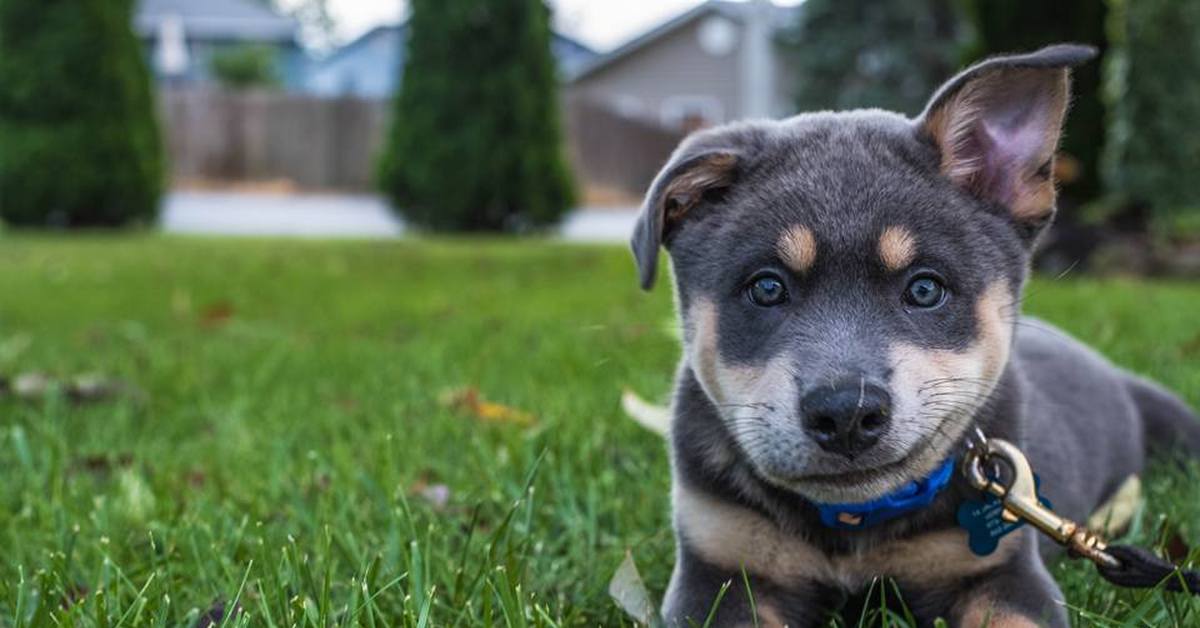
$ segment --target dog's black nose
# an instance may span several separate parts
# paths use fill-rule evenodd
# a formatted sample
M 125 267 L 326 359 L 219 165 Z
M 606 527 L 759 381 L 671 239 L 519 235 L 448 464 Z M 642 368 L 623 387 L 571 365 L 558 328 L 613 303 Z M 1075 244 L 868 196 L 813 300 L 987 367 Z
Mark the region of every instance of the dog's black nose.
M 825 450 L 852 458 L 874 445 L 889 428 L 890 420 L 890 397 L 887 391 L 878 386 L 858 380 L 831 387 L 822 387 L 806 395 L 801 402 L 805 428 L 814 440 Z

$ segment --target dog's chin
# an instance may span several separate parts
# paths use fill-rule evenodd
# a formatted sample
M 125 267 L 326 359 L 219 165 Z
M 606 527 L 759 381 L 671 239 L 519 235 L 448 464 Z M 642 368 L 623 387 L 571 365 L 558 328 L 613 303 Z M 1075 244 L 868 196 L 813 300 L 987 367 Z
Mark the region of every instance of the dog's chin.
M 894 491 L 909 481 L 909 477 L 897 470 L 880 468 L 829 475 L 816 475 L 791 478 L 780 477 L 768 472 L 760 471 L 760 475 L 770 484 L 796 494 L 810 501 L 818 503 L 863 503 L 877 499 Z
M 899 459 L 888 462 L 870 462 L 866 456 L 862 465 L 856 468 L 825 472 L 816 469 L 792 476 L 771 471 L 763 465 L 755 464 L 755 468 L 766 482 L 817 503 L 837 504 L 862 503 L 878 499 L 899 489 L 907 483 L 927 477 L 946 457 L 945 453 L 936 450 L 927 443 L 921 443 Z

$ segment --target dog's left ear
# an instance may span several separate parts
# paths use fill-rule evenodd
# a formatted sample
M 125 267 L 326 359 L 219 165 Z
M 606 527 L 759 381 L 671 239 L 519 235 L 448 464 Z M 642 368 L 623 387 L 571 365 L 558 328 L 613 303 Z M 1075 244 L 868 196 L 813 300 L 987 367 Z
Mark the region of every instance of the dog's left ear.
M 941 171 L 957 185 L 979 198 L 1006 207 L 1017 224 L 1033 235 L 1052 218 L 1055 208 L 1056 191 L 1052 175 L 1054 157 L 1069 100 L 1069 69 L 1093 58 L 1098 53 L 1094 47 L 1061 43 L 1031 53 L 991 58 L 967 69 L 943 85 L 934 95 L 918 120 L 918 128 L 937 145 L 941 155 Z

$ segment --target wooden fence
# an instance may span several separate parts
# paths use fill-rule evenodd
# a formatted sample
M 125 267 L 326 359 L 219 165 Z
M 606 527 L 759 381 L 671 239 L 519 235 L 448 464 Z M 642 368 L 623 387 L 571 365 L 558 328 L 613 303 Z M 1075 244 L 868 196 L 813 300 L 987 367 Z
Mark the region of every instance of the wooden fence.
M 621 116 L 604 107 L 579 99 L 569 99 L 564 108 L 564 119 L 569 155 L 585 199 L 599 197 L 601 201 L 610 199 L 621 204 L 636 203 L 682 138 L 682 133 L 666 129 L 650 123 Z
M 164 89 L 159 98 L 172 176 L 176 182 L 249 182 L 282 181 L 299 188 L 362 191 L 372 188 L 374 161 L 387 128 L 390 107 L 383 101 L 352 98 L 329 99 L 266 91 L 233 92 L 213 89 Z M 583 101 L 568 101 L 563 109 L 568 152 L 586 199 L 590 196 L 618 196 L 625 203 L 641 194 L 680 138 L 679 134 L 625 118 Z
M 351 98 L 325 99 L 273 92 L 188 89 L 163 91 L 160 101 L 172 174 L 177 181 L 247 181 L 284 180 L 305 188 L 362 190 L 371 187 L 373 161 L 386 127 L 387 111 L 386 103 Z

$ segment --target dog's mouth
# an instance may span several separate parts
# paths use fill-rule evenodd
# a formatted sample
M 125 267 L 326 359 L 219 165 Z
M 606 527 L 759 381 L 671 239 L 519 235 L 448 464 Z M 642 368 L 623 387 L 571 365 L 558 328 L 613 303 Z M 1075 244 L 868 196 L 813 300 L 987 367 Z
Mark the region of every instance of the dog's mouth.
M 938 443 L 936 439 L 928 438 L 921 441 L 897 459 L 875 465 L 840 471 L 805 473 L 787 478 L 767 477 L 768 482 L 818 501 L 829 503 L 870 501 L 932 472 L 950 454 L 942 452 L 933 452 Z M 946 447 L 946 452 L 954 450 L 951 445 Z

